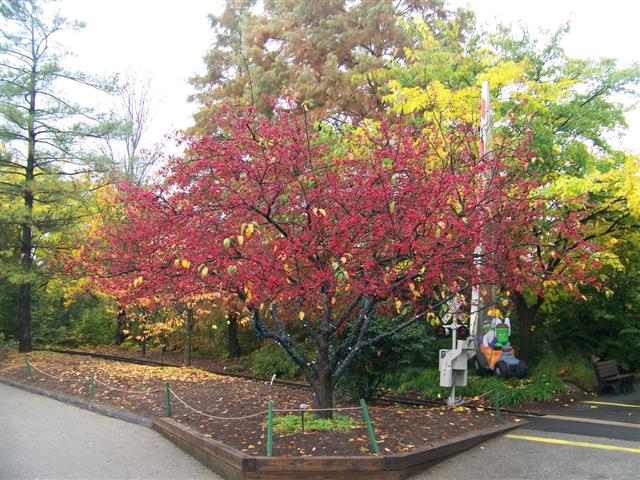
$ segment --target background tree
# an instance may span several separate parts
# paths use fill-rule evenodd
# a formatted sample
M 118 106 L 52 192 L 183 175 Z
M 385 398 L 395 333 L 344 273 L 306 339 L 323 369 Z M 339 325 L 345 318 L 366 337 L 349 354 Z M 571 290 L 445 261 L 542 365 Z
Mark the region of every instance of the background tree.
M 114 96 L 116 104 L 112 114 L 118 128 L 105 137 L 105 146 L 103 150 L 110 162 L 116 180 L 127 179 L 137 185 L 146 184 L 154 166 L 158 164 L 161 159 L 161 146 L 155 146 L 151 148 L 144 148 L 144 138 L 152 122 L 152 101 L 150 97 L 150 91 L 151 79 L 129 72 L 120 82 Z
M 444 31 L 455 31 L 457 37 L 463 38 L 472 14 L 466 10 L 451 11 L 445 8 L 443 0 L 366 0 L 351 2 L 344 0 L 329 0 L 320 2 L 289 0 L 266 0 L 258 14 L 255 0 L 230 1 L 221 15 L 209 17 L 217 38 L 205 57 L 207 73 L 191 80 L 198 92 L 193 98 L 203 107 L 196 117 L 195 133 L 211 133 L 210 118 L 222 102 L 231 99 L 260 105 L 264 112 L 271 109 L 270 103 L 262 99 L 263 94 L 273 98 L 284 95 L 294 98 L 309 109 L 317 112 L 317 117 L 323 120 L 329 118 L 339 122 L 349 119 L 357 121 L 369 117 L 383 106 L 379 92 L 382 85 L 371 73 L 390 64 L 394 60 L 403 61 L 409 48 L 414 48 L 415 40 L 404 25 L 414 16 L 420 16 L 437 36 Z
M 613 59 L 581 60 L 568 58 L 560 45 L 568 28 L 564 25 L 541 44 L 525 30 L 517 34 L 507 27 L 501 27 L 492 35 L 471 34 L 465 44 L 443 36 L 438 39 L 424 22 L 416 21 L 413 29 L 421 44 L 402 62 L 397 62 L 387 71 L 379 70 L 377 76 L 388 81 L 389 94 L 385 98 L 395 112 L 413 116 L 418 122 L 436 122 L 444 132 L 452 126 L 478 117 L 481 81 L 490 80 L 498 134 L 514 138 L 530 137 L 534 159 L 522 167 L 522 176 L 538 175 L 546 187 L 538 192 L 546 197 L 547 218 L 579 221 L 582 239 L 607 246 L 610 238 L 621 239 L 639 224 L 632 213 L 629 181 L 623 182 L 635 165 L 633 157 L 614 148 L 609 140 L 625 128 L 625 107 L 619 100 L 625 96 L 637 96 L 640 68 L 636 65 L 620 68 Z M 545 292 L 556 289 L 559 283 L 577 292 L 581 283 L 562 282 L 562 277 L 578 280 L 596 276 L 603 262 L 616 262 L 615 254 L 609 250 L 594 255 L 594 261 L 583 263 L 572 256 L 582 243 L 567 235 L 568 229 L 550 230 L 544 216 L 541 224 L 530 226 L 538 237 L 537 248 L 530 253 L 537 259 L 539 275 L 538 287 L 512 290 L 522 357 L 527 358 L 531 350 L 531 333 L 537 313 L 545 301 Z
M 0 39 L 0 141 L 4 142 L 8 155 L 3 156 L 0 165 L 2 205 L 11 204 L 11 208 L 3 209 L 0 221 L 5 226 L 17 226 L 21 232 L 8 248 L 17 250 L 20 254 L 9 258 L 17 259 L 20 265 L 2 270 L 11 274 L 3 274 L 3 281 L 19 284 L 19 351 L 30 351 L 32 347 L 31 326 L 33 288 L 42 270 L 45 250 L 62 248 L 53 241 L 84 214 L 87 197 L 93 188 L 90 175 L 95 169 L 86 149 L 82 149 L 82 140 L 102 136 L 103 126 L 93 112 L 79 106 L 61 94 L 63 83 L 72 83 L 77 89 L 105 87 L 93 82 L 84 75 L 66 70 L 60 65 L 64 50 L 56 42 L 57 34 L 66 29 L 79 29 L 80 23 L 68 21 L 59 15 L 50 16 L 43 11 L 37 0 L 17 1 L 7 0 L 0 2 L 0 13 L 4 21 Z

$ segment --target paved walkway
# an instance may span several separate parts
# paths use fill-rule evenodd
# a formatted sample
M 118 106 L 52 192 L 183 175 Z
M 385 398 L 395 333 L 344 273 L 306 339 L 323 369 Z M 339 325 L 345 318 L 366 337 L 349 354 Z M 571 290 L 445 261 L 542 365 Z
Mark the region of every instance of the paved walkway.
M 619 396 L 602 396 L 591 402 L 582 402 L 571 409 L 563 410 L 561 415 L 530 419 L 529 424 L 506 435 L 492 440 L 439 464 L 428 470 L 411 478 L 413 480 L 434 480 L 458 478 L 490 478 L 494 480 L 599 480 L 603 479 L 636 480 L 640 471 L 640 385 L 636 384 L 635 392 Z
M 166 440 L 158 433 L 150 429 L 100 415 L 41 396 L 0 384 L 0 480 L 27 479 L 221 479 L 208 469 Z

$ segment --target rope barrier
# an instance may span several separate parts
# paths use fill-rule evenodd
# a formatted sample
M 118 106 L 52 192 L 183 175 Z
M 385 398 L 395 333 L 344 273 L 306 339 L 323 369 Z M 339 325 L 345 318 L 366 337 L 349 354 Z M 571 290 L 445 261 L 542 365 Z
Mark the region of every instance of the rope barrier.
M 192 411 L 206 417 L 217 420 L 242 420 L 255 417 L 262 416 L 268 413 L 266 410 L 257 413 L 244 416 L 232 417 L 221 417 L 207 414 L 194 408 L 188 404 L 177 395 L 173 389 L 169 388 L 169 390 L 177 400 L 181 403 L 186 407 Z
M 63 381 L 68 380 L 70 379 L 66 379 L 55 376 L 50 374 L 39 368 L 35 365 L 33 363 L 29 362 L 29 363 L 31 366 L 31 367 L 44 374 L 59 381 Z
M 337 407 L 333 408 L 317 408 L 299 409 L 301 408 L 293 409 L 274 409 L 273 412 L 305 412 L 305 413 L 309 412 L 330 411 L 356 410 L 360 410 L 360 407 Z
M 479 396 L 474 397 L 455 406 L 460 406 L 464 405 L 468 403 L 474 402 L 479 400 L 493 392 L 494 392 L 495 389 L 493 389 Z
M 99 379 L 94 376 L 94 381 L 112 390 L 130 394 L 140 394 L 155 393 L 163 390 L 162 388 L 158 389 L 150 390 L 126 390 L 117 388 L 99 380 Z M 51 374 L 45 371 L 33 364 L 34 363 L 29 362 L 32 367 L 43 374 L 59 381 L 74 380 L 72 379 L 62 378 Z
M 96 382 L 112 390 L 117 391 L 123 393 L 134 394 L 134 395 L 138 394 L 142 394 L 155 393 L 164 390 L 163 388 L 156 389 L 152 390 L 126 390 L 117 388 L 107 384 L 107 383 L 101 381 L 97 378 L 94 377 L 95 382 Z
M 173 389 L 169 388 L 170 393 L 182 404 L 190 410 L 202 416 L 216 420 L 227 420 L 231 421 L 248 419 L 264 415 L 269 412 L 263 411 L 250 415 L 231 417 L 226 417 L 211 415 L 196 409 L 184 401 Z M 273 412 L 286 413 L 303 413 L 329 411 L 339 411 L 360 410 L 362 407 L 335 407 L 333 408 L 314 408 L 302 409 L 298 408 L 284 409 L 273 409 Z M 146 394 L 159 392 L 166 389 L 161 388 L 150 390 L 127 390 L 114 387 L 94 377 L 94 381 L 106 387 L 111 390 L 134 395 Z M 43 374 L 59 381 L 72 380 L 55 376 L 30 363 L 32 367 Z M 468 403 L 477 401 L 493 392 L 495 388 L 479 396 L 474 397 L 457 405 L 459 407 Z M 369 407 L 373 410 L 396 410 L 388 407 Z

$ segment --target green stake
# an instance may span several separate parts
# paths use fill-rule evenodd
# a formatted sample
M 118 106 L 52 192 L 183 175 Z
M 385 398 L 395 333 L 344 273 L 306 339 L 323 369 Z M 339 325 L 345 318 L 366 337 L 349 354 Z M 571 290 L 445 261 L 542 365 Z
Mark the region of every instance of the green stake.
M 170 388 L 169 383 L 166 383 L 166 415 L 167 417 L 171 417 L 171 413 L 170 396 Z
M 94 398 L 95 393 L 94 380 L 94 373 L 92 370 L 90 373 L 90 400 L 93 400 Z
M 25 355 L 24 360 L 25 364 L 28 370 L 28 373 L 31 381 L 33 382 L 34 380 L 32 368 L 26 356 Z
M 269 400 L 268 405 L 268 410 L 267 433 L 267 456 L 273 456 L 273 402 Z
M 498 390 L 496 388 L 495 397 L 495 415 L 496 421 L 500 421 L 500 395 Z
M 379 453 L 378 445 L 376 440 L 372 423 L 370 419 L 368 410 L 364 399 L 360 399 L 360 402 L 364 419 L 367 426 L 368 432 L 370 438 L 372 450 L 375 454 Z

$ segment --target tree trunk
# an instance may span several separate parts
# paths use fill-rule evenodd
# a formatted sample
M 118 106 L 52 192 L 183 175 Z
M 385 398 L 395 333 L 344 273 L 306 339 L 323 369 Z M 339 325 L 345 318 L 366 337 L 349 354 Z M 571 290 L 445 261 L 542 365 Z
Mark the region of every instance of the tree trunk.
M 185 366 L 191 366 L 192 360 L 192 344 L 194 321 L 194 316 L 193 309 L 189 308 L 187 309 L 186 332 L 185 357 Z
M 147 351 L 147 339 L 145 336 L 141 342 L 141 355 L 146 355 Z
M 329 419 L 333 418 L 333 402 L 335 383 L 333 373 L 330 366 L 329 343 L 323 336 L 317 342 L 318 357 L 316 363 L 316 374 L 311 382 L 314 393 L 313 409 L 330 409 L 313 413 L 316 418 Z
M 124 332 L 126 325 L 127 320 L 126 315 L 126 310 L 123 306 L 118 312 L 116 322 L 117 322 L 115 340 L 115 345 L 121 345 L 126 339 L 126 335 Z
M 238 358 L 241 354 L 238 336 L 238 315 L 235 311 L 228 314 L 228 348 L 229 358 Z
M 518 316 L 519 328 L 520 348 L 517 357 L 529 362 L 531 351 L 531 328 L 536 315 L 544 300 L 541 296 L 536 296 L 536 303 L 529 305 L 524 297 L 521 293 L 514 293 L 514 302 Z
M 19 316 L 19 352 L 30 352 L 32 349 L 31 324 L 31 284 L 28 282 L 24 282 L 20 287 Z
M 19 311 L 19 352 L 28 352 L 32 351 L 31 321 L 32 285 L 29 277 L 33 262 L 33 247 L 32 222 L 34 202 L 33 185 L 36 160 L 35 143 L 36 145 L 35 122 L 36 96 L 36 66 L 34 61 L 31 71 L 29 98 L 29 107 L 27 121 L 27 133 L 28 137 L 27 158 L 25 170 L 25 180 L 23 192 L 26 219 L 21 226 L 21 261 L 24 273 L 28 277 L 20 284 Z
M 332 409 L 335 386 L 331 372 L 320 372 L 317 379 L 311 383 L 314 393 L 313 409 Z M 316 418 L 329 419 L 333 419 L 333 410 L 324 410 L 313 413 Z

